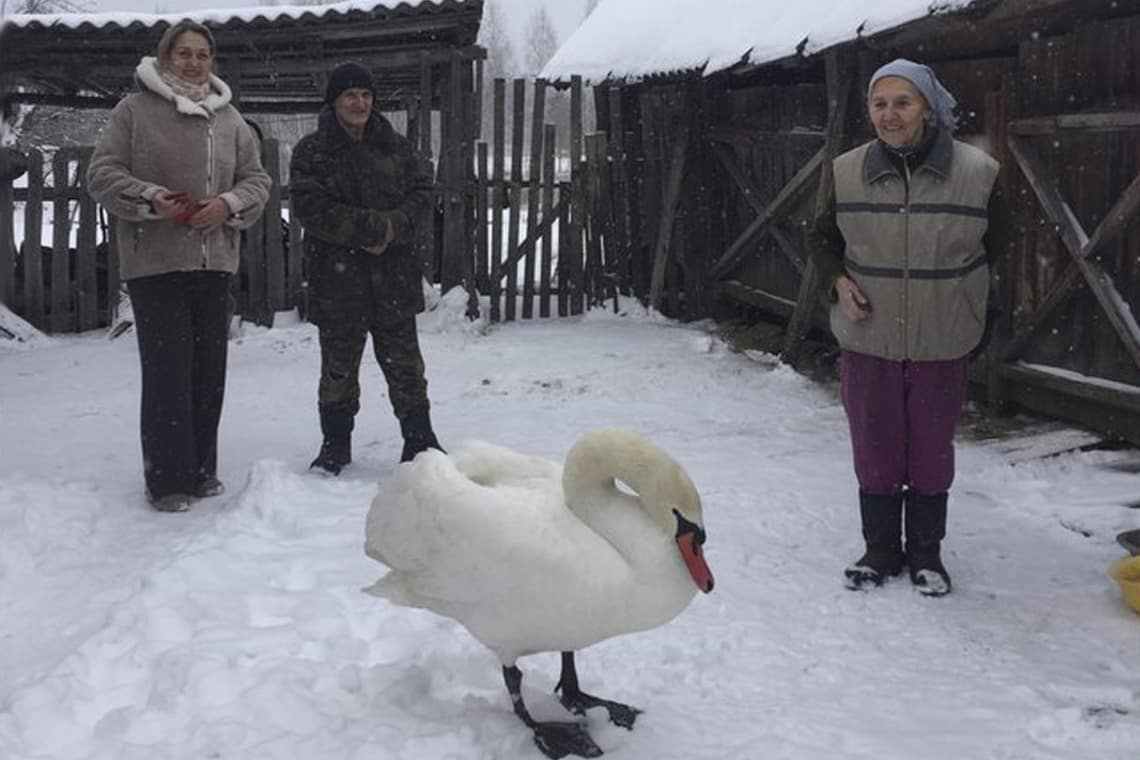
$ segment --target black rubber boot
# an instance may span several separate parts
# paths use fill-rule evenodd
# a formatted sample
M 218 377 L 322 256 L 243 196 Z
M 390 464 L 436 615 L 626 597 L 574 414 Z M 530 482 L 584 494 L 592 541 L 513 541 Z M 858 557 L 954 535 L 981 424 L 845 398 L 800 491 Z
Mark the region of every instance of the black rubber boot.
M 911 492 L 906 496 L 906 558 L 912 583 L 919 592 L 926 596 L 937 597 L 949 594 L 952 588 L 950 578 L 940 558 L 940 545 L 945 536 L 947 513 L 947 493 L 925 495 Z
M 882 585 L 886 578 L 901 573 L 904 562 L 901 534 L 902 524 L 903 494 L 871 494 L 861 491 L 859 495 L 862 530 L 866 545 L 865 553 L 845 570 L 846 587 L 853 590 Z
M 320 469 L 332 475 L 338 475 L 344 467 L 351 463 L 351 435 L 354 424 L 354 416 L 344 411 L 332 409 L 320 409 L 320 420 L 323 440 L 319 453 L 310 465 L 310 469 Z
M 419 453 L 431 447 L 444 452 L 433 431 L 430 419 L 429 407 L 423 406 L 414 409 L 400 421 L 401 432 L 404 440 L 404 447 L 401 455 L 400 462 L 409 462 Z

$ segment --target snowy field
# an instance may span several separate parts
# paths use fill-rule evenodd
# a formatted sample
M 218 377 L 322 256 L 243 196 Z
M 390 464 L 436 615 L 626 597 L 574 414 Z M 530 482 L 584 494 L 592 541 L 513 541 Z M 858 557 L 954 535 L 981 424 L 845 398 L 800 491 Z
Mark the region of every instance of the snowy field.
M 956 590 L 941 601 L 921 598 L 901 579 L 872 594 L 843 590 L 841 569 L 861 551 L 845 421 L 834 387 L 816 385 L 765 355 L 734 353 L 705 326 L 684 326 L 639 311 L 487 328 L 462 321 L 462 293 L 421 317 L 436 427 L 445 446 L 476 437 L 559 460 L 582 429 L 620 425 L 646 434 L 684 463 L 704 498 L 708 557 L 718 585 L 663 628 L 608 641 L 579 654 L 583 689 L 645 709 L 631 733 L 591 713 L 588 727 L 609 758 L 703 760 L 1135 760 L 1140 749 L 1140 618 L 1125 607 L 1105 568 L 1123 553 L 1113 536 L 1140 525 L 1140 452 L 1074 450 L 1092 437 L 1055 425 L 1029 425 L 1014 439 L 962 439 L 945 556 Z M 391 475 L 401 447 L 378 369 L 367 355 L 354 463 L 338 480 L 319 477 L 305 470 L 319 443 L 315 395 L 319 354 L 314 327 L 291 324 L 271 330 L 245 328 L 233 339 L 219 472 L 230 491 L 183 514 L 155 514 L 143 500 L 137 435 L 138 369 L 133 333 L 112 342 L 99 332 L 0 349 L 0 759 L 75 760 L 509 760 L 540 757 L 528 732 L 512 713 L 496 660 L 456 624 L 428 613 L 398 608 L 359 592 L 384 571 L 362 553 L 365 514 L 378 481 Z M 557 655 L 522 659 L 524 695 L 538 718 L 556 717 Z

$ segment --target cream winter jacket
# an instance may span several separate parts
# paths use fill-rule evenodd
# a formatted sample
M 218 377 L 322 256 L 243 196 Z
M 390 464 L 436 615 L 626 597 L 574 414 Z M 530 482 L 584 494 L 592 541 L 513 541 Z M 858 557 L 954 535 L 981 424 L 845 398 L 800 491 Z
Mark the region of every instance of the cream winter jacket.
M 118 247 L 121 275 L 125 280 L 176 271 L 217 270 L 233 273 L 238 270 L 240 232 L 257 221 L 268 197 L 271 181 L 261 164 L 259 146 L 246 122 L 230 103 L 232 93 L 226 84 L 211 74 L 211 94 L 200 104 L 174 92 L 160 77 L 154 57 L 146 57 L 138 65 L 135 78 L 140 90 L 124 98 L 114 109 L 95 149 L 87 174 L 88 192 L 117 218 Z M 206 234 L 170 219 L 158 219 L 149 201 L 162 189 L 185 193 L 201 201 L 220 196 L 233 214 L 224 225 Z

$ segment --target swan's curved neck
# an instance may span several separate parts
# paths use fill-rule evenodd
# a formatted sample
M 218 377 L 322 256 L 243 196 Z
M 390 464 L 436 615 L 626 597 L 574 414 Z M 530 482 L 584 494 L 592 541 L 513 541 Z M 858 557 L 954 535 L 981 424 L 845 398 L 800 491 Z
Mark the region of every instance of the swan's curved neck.
M 642 504 L 654 519 L 660 520 L 662 516 L 651 513 L 660 505 L 659 494 L 660 488 L 659 475 L 663 469 L 671 467 L 673 463 L 664 454 L 635 435 L 619 430 L 603 430 L 588 435 L 579 440 L 567 455 L 563 470 L 563 488 L 569 506 L 576 511 L 601 502 L 595 497 L 612 495 L 616 490 L 615 479 L 623 481 L 636 492 Z

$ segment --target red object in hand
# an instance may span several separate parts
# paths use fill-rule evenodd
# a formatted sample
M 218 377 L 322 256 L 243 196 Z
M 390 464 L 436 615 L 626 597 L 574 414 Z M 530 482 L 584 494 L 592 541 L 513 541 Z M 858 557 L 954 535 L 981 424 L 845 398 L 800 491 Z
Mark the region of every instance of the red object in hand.
M 171 200 L 179 205 L 180 209 L 173 219 L 177 224 L 188 224 L 190 220 L 206 203 L 196 200 L 190 197 L 188 193 L 180 192 L 170 196 Z

